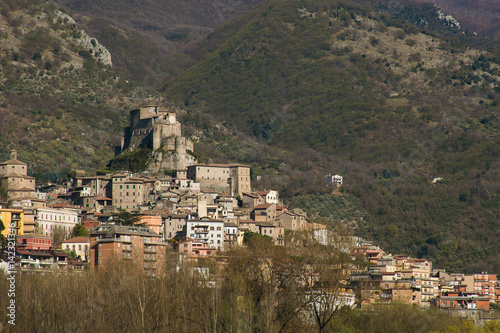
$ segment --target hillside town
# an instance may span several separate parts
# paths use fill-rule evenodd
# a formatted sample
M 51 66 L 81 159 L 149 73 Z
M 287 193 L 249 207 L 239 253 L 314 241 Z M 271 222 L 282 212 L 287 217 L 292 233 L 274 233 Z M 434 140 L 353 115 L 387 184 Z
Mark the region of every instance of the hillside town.
M 301 209 L 284 205 L 277 190 L 252 188 L 251 166 L 239 164 L 199 164 L 191 153 L 194 145 L 189 139 L 184 138 L 174 110 L 157 107 L 147 107 L 131 111 L 130 126 L 126 128 L 119 153 L 143 147 L 165 151 L 160 158 L 157 153 L 149 172 L 135 173 L 123 170 L 103 175 L 80 175 L 60 183 L 37 185 L 35 178 L 28 175 L 28 165 L 18 159 L 17 151 L 13 150 L 9 159 L 0 163 L 0 186 L 8 200 L 0 203 L 0 219 L 5 228 L 1 233 L 9 242 L 15 236 L 15 266 L 9 265 L 5 248 L 0 263 L 0 269 L 22 273 L 47 272 L 66 270 L 77 274 L 83 270 L 103 270 L 118 259 L 132 261 L 152 276 L 161 276 L 169 261 L 178 263 L 189 262 L 200 264 L 208 260 L 222 263 L 228 250 L 245 246 L 248 237 L 265 237 L 275 246 L 286 246 L 294 234 L 308 233 L 320 244 L 333 246 L 353 258 L 346 270 L 338 305 L 368 309 L 375 304 L 402 303 L 427 308 L 438 307 L 460 317 L 486 318 L 491 308 L 500 303 L 500 283 L 497 275 L 484 272 L 466 274 L 435 268 L 429 260 L 386 252 L 369 241 L 350 235 L 339 235 L 327 225 L 317 223 Z M 344 182 L 342 176 L 328 174 L 325 178 L 325 186 L 331 186 L 332 192 Z

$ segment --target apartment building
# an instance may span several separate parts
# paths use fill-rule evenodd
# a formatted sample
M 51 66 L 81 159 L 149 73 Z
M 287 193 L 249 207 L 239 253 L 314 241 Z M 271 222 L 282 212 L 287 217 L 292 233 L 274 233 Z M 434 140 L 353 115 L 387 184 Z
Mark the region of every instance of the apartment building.
M 153 275 L 161 274 L 165 265 L 166 259 L 166 250 L 167 244 L 163 242 L 159 234 L 146 227 L 134 226 L 108 225 L 100 225 L 90 230 L 90 252 L 89 261 L 91 268 L 104 268 L 119 260 L 132 260 L 149 273 Z
M 194 219 L 186 221 L 186 229 L 185 236 L 205 243 L 212 247 L 216 247 L 218 250 L 223 251 L 224 249 L 224 221 L 215 219 L 205 218 L 199 219 Z

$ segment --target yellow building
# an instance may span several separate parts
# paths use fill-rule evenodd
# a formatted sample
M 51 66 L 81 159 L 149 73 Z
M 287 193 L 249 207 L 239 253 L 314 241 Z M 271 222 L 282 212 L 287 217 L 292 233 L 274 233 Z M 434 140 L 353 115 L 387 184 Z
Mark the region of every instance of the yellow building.
M 2 233 L 6 238 L 11 232 L 11 227 L 15 228 L 13 232 L 16 236 L 23 235 L 24 231 L 24 214 L 22 209 L 0 209 L 0 218 L 5 228 Z

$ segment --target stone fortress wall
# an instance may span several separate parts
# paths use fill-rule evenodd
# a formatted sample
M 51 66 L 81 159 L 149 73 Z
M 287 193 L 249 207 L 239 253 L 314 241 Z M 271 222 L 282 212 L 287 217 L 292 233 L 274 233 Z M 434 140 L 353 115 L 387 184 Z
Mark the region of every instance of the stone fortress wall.
M 129 126 L 124 129 L 124 135 L 122 139 L 121 146 L 116 148 L 118 154 L 128 150 L 131 151 L 144 147 L 150 148 L 154 151 L 153 156 L 154 161 L 151 163 L 149 168 L 151 172 L 157 172 L 161 170 L 179 170 L 184 169 L 188 166 L 197 163 L 196 159 L 189 152 L 194 152 L 193 142 L 182 136 L 181 124 L 177 119 L 177 108 L 173 107 L 165 108 L 157 106 L 146 106 L 130 112 Z

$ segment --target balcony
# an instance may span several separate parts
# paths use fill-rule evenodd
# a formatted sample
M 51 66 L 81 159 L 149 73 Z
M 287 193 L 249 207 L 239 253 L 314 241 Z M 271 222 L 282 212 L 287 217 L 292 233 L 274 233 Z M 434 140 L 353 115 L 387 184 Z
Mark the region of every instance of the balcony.
M 209 240 L 209 239 L 208 235 L 202 236 L 204 235 L 196 234 L 194 238 L 197 240 L 203 241 L 204 240 Z
M 144 251 L 142 252 L 147 253 L 157 253 L 157 249 L 154 247 L 144 247 Z
M 129 236 L 122 236 L 124 235 L 120 236 L 114 239 L 122 242 L 132 243 L 131 237 Z
M 123 246 L 122 251 L 125 252 L 132 252 L 132 247 L 130 246 Z

